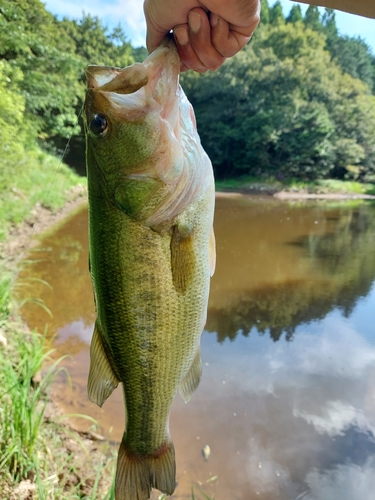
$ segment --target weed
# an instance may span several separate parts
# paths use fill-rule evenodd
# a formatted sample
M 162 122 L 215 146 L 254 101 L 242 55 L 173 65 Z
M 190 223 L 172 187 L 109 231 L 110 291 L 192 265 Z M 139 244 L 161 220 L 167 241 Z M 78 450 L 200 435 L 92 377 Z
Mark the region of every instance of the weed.
M 0 351 L 0 364 L 2 368 L 0 376 L 0 433 L 0 469 L 7 468 L 15 481 L 25 477 L 34 469 L 36 460 L 35 447 L 39 437 L 39 432 L 47 400 L 45 393 L 52 380 L 59 371 L 57 367 L 61 359 L 53 363 L 38 385 L 33 384 L 33 378 L 41 369 L 43 362 L 48 359 L 52 351 L 44 352 L 44 338 L 34 333 L 28 335 L 18 332 L 12 332 L 15 337 L 13 347 L 16 353 L 11 356 L 5 349 Z

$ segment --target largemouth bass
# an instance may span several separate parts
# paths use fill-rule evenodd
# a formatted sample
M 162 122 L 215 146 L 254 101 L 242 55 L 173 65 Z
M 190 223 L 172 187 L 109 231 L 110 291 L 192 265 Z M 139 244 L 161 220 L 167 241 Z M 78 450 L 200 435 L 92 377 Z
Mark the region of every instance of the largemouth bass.
M 84 114 L 87 146 L 87 167 L 89 202 L 89 231 L 90 265 L 97 315 L 90 351 L 88 390 L 90 400 L 102 406 L 119 382 L 123 384 L 126 415 L 126 427 L 119 451 L 116 476 L 116 500 L 147 500 L 153 487 L 169 495 L 175 490 L 175 460 L 173 443 L 169 431 L 169 414 L 177 389 L 187 401 L 198 385 L 201 374 L 200 337 L 205 324 L 210 280 L 215 264 L 215 247 L 212 227 L 214 207 L 214 184 L 211 164 L 200 143 L 192 108 L 179 84 L 179 58 L 173 40 L 167 39 L 142 63 L 137 63 L 124 69 L 89 65 L 87 72 L 87 95 Z

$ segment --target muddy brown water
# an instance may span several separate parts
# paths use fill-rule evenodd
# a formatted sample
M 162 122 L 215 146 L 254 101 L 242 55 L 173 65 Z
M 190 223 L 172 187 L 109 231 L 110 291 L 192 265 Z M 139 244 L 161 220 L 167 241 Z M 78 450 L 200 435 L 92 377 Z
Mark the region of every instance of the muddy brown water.
M 203 379 L 188 405 L 177 395 L 171 413 L 171 431 L 176 448 L 178 485 L 173 499 L 191 498 L 192 485 L 197 499 L 203 499 L 202 491 L 218 500 L 368 500 L 375 496 L 375 205 L 365 202 L 288 202 L 259 197 L 218 197 L 216 206 L 217 270 L 212 282 L 207 324 L 202 337 Z M 55 400 L 66 414 L 85 413 L 98 420 L 101 433 L 115 441 L 120 441 L 125 424 L 121 390 L 117 389 L 101 410 L 89 402 L 86 393 L 90 341 L 95 315 L 90 281 L 88 273 L 87 211 L 84 207 L 46 235 L 32 253 L 20 280 L 30 297 L 40 297 L 52 313 L 51 317 L 31 301 L 23 309 L 23 316 L 31 327 L 48 328 L 48 337 L 54 336 L 55 356 L 70 355 L 64 362 L 71 375 L 72 389 L 63 374 L 53 387 Z M 209 445 L 211 453 L 207 462 L 202 455 L 202 447 Z M 74 418 L 74 425 L 87 429 L 90 423 Z M 46 280 L 51 288 L 39 282 L 27 280 L 30 276 Z

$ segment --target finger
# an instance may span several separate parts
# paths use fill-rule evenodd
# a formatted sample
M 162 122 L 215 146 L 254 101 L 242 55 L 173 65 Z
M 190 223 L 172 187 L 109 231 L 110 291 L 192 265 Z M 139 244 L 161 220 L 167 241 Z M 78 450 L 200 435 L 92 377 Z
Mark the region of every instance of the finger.
M 194 51 L 190 43 L 189 36 L 189 32 L 188 25 L 184 24 L 175 27 L 173 31 L 177 49 L 179 54 L 182 66 L 188 69 L 192 69 L 198 72 L 205 72 L 207 69 L 200 60 L 197 55 Z
M 218 16 L 214 15 L 211 18 L 211 22 L 212 30 L 211 35 L 212 43 L 216 50 L 225 58 L 231 57 L 244 47 L 247 44 L 251 37 L 252 31 L 248 36 L 231 29 L 230 25 L 225 20 Z
M 146 45 L 149 52 L 150 53 L 158 47 L 162 41 L 164 37 L 169 31 L 162 27 L 157 24 L 153 19 L 150 9 L 148 0 L 146 0 L 143 5 L 146 22 L 147 26 L 146 41 Z
M 216 69 L 223 64 L 225 58 L 216 50 L 211 41 L 211 25 L 208 16 L 204 10 L 200 8 L 194 8 L 188 13 L 189 35 L 189 39 L 191 47 L 205 68 L 212 70 Z
M 147 30 L 146 39 L 146 45 L 149 53 L 153 52 L 156 48 L 158 48 L 168 31 L 161 31 L 149 27 Z

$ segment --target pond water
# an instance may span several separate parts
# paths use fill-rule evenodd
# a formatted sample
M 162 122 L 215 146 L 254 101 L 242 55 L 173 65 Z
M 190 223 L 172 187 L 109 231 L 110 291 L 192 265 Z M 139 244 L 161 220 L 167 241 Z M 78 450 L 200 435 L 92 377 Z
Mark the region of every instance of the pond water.
M 374 497 L 375 485 L 375 206 L 364 202 L 282 202 L 268 198 L 240 196 L 218 197 L 215 219 L 217 246 L 217 269 L 212 281 L 207 324 L 202 337 L 203 379 L 188 405 L 177 395 L 172 409 L 171 430 L 176 449 L 178 485 L 173 499 L 191 498 L 192 484 L 197 498 L 204 498 L 198 489 L 218 500 L 367 500 Z M 119 442 L 125 425 L 121 390 L 117 390 L 101 409 L 87 401 L 86 390 L 90 343 L 95 315 L 90 281 L 88 273 L 87 210 L 83 208 L 55 230 L 46 235 L 32 254 L 21 279 L 28 275 L 47 281 L 52 289 L 36 281 L 29 294 L 42 298 L 52 313 L 52 318 L 35 304 L 29 302 L 22 312 L 29 325 L 43 330 L 48 324 L 48 336 L 53 337 L 57 356 L 69 353 L 72 357 L 64 362 L 71 374 L 72 389 L 64 376 L 55 381 L 54 398 L 65 413 L 85 413 L 97 419 L 104 435 Z M 208 444 L 212 452 L 207 462 L 202 455 L 202 448 Z M 87 429 L 86 421 L 75 420 L 75 425 Z

